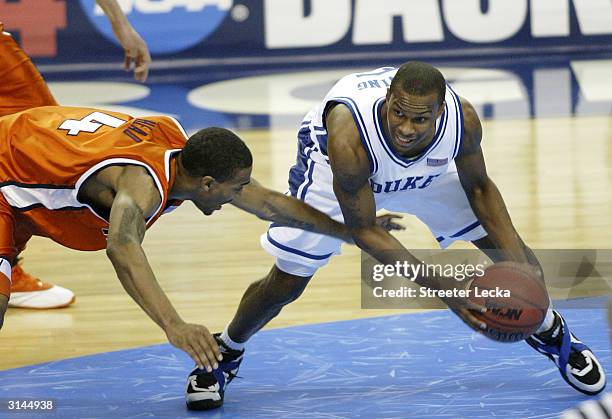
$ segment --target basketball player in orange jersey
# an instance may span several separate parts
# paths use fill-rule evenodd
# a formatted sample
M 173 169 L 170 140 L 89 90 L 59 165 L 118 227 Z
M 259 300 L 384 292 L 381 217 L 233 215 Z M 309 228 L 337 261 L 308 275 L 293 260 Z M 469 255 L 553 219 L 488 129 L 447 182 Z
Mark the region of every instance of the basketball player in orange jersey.
M 86 251 L 105 249 L 125 290 L 164 331 L 172 344 L 188 353 L 199 367 L 209 370 L 216 368 L 221 356 L 217 343 L 204 326 L 184 323 L 158 284 L 141 246 L 145 232 L 160 216 L 189 199 L 207 216 L 228 202 L 263 219 L 334 236 L 350 242 L 350 236 L 344 226 L 298 200 L 264 188 L 251 178 L 252 156 L 246 145 L 233 132 L 220 128 L 206 128 L 189 137 L 175 119 L 163 116 L 135 118 L 125 114 L 88 108 L 52 106 L 42 106 L 0 117 L 0 329 L 9 303 L 13 265 L 28 241 L 34 235 L 47 237 L 69 248 Z M 12 53 L 9 69 L 14 69 L 11 81 L 25 88 L 13 102 L 54 101 L 43 80 L 20 49 L 6 34 L 1 35 L 3 53 Z M 392 216 L 383 216 L 379 221 L 385 228 L 396 229 Z M 22 79 L 32 77 L 29 84 Z
M 58 105 L 48 89 L 43 79 L 29 59 L 10 36 L 2 31 L 2 23 L 0 23 L 0 92 L 0 116 L 11 114 L 23 110 L 39 106 Z M 75 297 L 72 291 L 65 288 L 42 281 L 25 272 L 20 264 L 15 264 L 12 271 L 13 285 L 13 291 L 11 295 L 10 306 L 20 308 L 48 309 L 65 307 L 75 302 Z M 125 53 L 125 70 L 134 69 L 134 79 L 143 82 L 147 79 L 151 59 L 147 45 L 131 25 L 116 0 L 97 0 L 98 4 L 109 19 L 116 37 L 123 48 Z
M 298 200 L 264 188 L 251 179 L 252 156 L 246 145 L 233 132 L 220 128 L 205 128 L 188 138 L 176 120 L 165 116 L 135 118 L 120 113 L 87 108 L 46 106 L 20 112 L 0 118 L 0 281 L 0 326 L 8 305 L 11 285 L 11 265 L 33 235 L 47 237 L 69 248 L 88 251 L 105 249 L 125 290 L 166 333 L 170 342 L 190 355 L 198 365 L 207 369 L 216 368 L 220 353 L 215 341 L 205 327 L 183 322 L 160 287 L 141 247 L 145 232 L 160 216 L 186 200 L 192 201 L 205 215 L 210 215 L 229 202 L 266 220 L 333 235 L 349 241 L 348 233 L 343 226 Z

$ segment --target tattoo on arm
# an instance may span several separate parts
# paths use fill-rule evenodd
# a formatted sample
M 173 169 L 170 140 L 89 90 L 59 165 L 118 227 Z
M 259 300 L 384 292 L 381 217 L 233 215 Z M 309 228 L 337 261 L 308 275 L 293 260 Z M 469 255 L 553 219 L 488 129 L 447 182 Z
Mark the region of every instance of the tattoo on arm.
M 122 215 L 120 223 L 120 230 L 123 234 L 120 234 L 120 244 L 126 244 L 130 239 L 128 232 L 135 231 L 139 242 L 142 242 L 145 232 L 145 224 L 143 212 L 140 208 L 133 206 L 125 209 Z

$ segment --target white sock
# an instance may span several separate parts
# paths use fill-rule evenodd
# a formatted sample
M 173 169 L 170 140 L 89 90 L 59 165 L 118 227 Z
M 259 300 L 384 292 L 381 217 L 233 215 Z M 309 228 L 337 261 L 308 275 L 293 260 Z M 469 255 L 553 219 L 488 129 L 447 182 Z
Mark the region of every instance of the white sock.
M 555 318 L 554 315 L 552 308 L 552 303 L 548 310 L 545 318 L 543 322 L 539 328 L 537 329 L 535 333 L 538 334 L 543 332 L 548 331 L 553 327 Z
M 236 342 L 232 340 L 228 333 L 228 331 L 229 325 L 228 325 L 221 334 L 220 337 L 223 343 L 231 349 L 240 351 L 244 349 L 245 347 L 245 343 L 247 342 L 242 343 Z

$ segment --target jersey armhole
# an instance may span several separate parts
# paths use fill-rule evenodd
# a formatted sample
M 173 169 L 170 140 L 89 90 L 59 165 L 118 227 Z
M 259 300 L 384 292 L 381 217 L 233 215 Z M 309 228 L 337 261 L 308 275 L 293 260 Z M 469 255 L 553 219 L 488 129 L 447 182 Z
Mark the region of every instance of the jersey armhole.
M 339 104 L 345 105 L 350 111 L 356 126 L 357 126 L 361 142 L 367 154 L 370 168 L 370 178 L 378 172 L 378 162 L 373 150 L 369 136 L 366 127 L 364 119 L 357 107 L 355 102 L 351 98 L 345 97 L 335 97 L 330 99 L 329 99 L 325 105 L 325 112 L 330 109 L 330 105 L 336 106 Z
M 158 176 L 150 166 L 143 162 L 131 159 L 123 158 L 111 158 L 100 162 L 89 169 L 78 179 L 75 185 L 75 200 L 78 196 L 80 189 L 85 182 L 99 171 L 112 166 L 126 166 L 130 165 L 142 167 L 146 170 L 148 175 L 152 178 L 160 196 L 160 203 L 159 205 L 151 216 L 146 218 L 146 223 L 148 226 L 150 222 L 155 219 L 160 212 L 165 206 L 164 190 Z M 87 204 L 79 201 L 83 205 L 89 209 L 95 216 L 108 223 L 109 221 L 100 214 L 97 213 L 94 208 Z

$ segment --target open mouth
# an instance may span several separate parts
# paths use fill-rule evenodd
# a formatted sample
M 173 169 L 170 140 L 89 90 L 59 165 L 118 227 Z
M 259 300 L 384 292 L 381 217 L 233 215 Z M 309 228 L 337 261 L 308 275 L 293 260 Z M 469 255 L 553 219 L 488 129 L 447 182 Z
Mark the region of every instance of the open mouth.
M 396 136 L 396 143 L 401 146 L 408 146 L 412 145 L 415 141 L 415 139 L 413 138 L 408 138 L 400 136 Z

